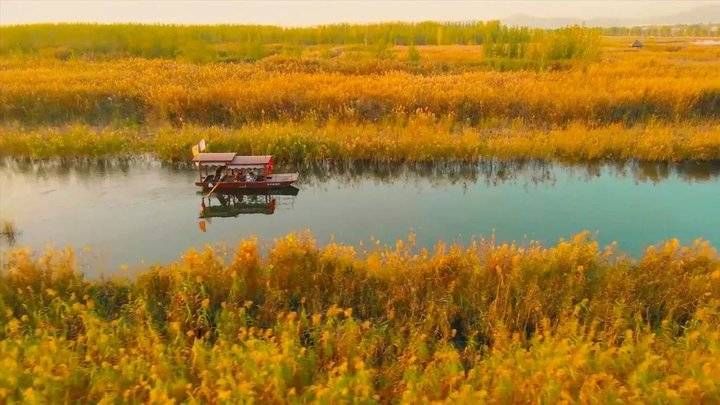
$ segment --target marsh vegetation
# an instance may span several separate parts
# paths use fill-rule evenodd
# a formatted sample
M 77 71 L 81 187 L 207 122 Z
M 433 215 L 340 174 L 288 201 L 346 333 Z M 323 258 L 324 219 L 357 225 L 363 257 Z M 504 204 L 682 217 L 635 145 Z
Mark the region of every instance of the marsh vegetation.
M 85 277 L 92 271 L 72 248 L 33 251 L 28 247 L 6 248 L 0 261 L 0 403 L 241 402 L 278 403 L 531 403 L 720 402 L 720 258 L 709 242 L 669 239 L 630 257 L 613 245 L 603 247 L 586 232 L 549 246 L 536 242 L 506 243 L 480 238 L 463 245 L 437 241 L 419 246 L 414 235 L 388 246 L 316 242 L 309 233 L 283 233 L 266 250 L 256 238 L 244 239 L 231 251 L 214 248 L 191 249 L 174 262 L 141 267 L 137 276 Z M 720 154 L 720 47 L 698 44 L 695 37 L 714 35 L 708 26 L 540 30 L 483 22 L 351 25 L 298 28 L 255 26 L 29 25 L 0 27 L 0 157 L 19 167 L 23 179 L 7 181 L 23 193 L 13 204 L 38 192 L 28 173 L 44 178 L 55 164 L 63 187 L 78 196 L 102 197 L 104 177 L 95 183 L 74 172 L 107 173 L 106 157 L 131 160 L 149 154 L 163 162 L 188 162 L 191 147 L 204 137 L 212 150 L 275 155 L 280 164 L 328 169 L 305 181 L 353 183 L 367 167 L 382 169 L 374 184 L 392 181 L 408 166 L 454 184 L 478 178 L 477 162 L 491 161 L 487 182 L 507 180 L 511 161 L 558 160 L 589 163 L 588 177 L 600 177 L 602 165 L 636 165 L 638 183 L 685 176 L 682 181 L 716 181 Z M 92 209 L 111 216 L 103 230 L 136 243 L 128 229 L 173 215 L 153 230 L 153 237 L 183 235 L 168 201 L 181 202 L 157 177 L 133 178 L 130 164 L 120 163 L 124 185 L 143 192 L 133 203 L 143 211 L 118 209 L 123 204 L 96 204 Z M 46 198 L 79 215 L 43 217 L 60 225 L 43 229 L 65 234 L 87 225 L 98 231 L 85 207 L 58 193 Z M 700 228 L 710 229 L 717 205 L 712 184 L 692 188 Z M 624 197 L 607 183 L 600 197 L 580 207 L 567 187 L 564 202 L 584 211 L 603 212 L 609 200 Z M 195 232 L 197 195 L 181 210 Z M 0 236 L 12 243 L 18 233 L 12 222 L 2 223 Z M 111 197 L 135 198 L 120 187 L 105 184 Z M 454 168 L 461 178 L 436 176 L 442 167 Z M 630 48 L 631 41 L 644 34 L 642 49 Z M 672 189 L 664 203 L 686 196 Z M 373 207 L 386 207 L 390 199 L 381 195 Z M 524 224 L 547 216 L 547 206 Z M 337 222 L 359 215 L 355 206 Z M 514 193 L 509 201 L 528 199 L 527 194 Z M 149 184 L 161 184 L 152 201 Z M 566 209 L 555 223 L 568 223 Z M 672 206 L 679 213 L 693 204 Z M 668 215 L 652 223 L 669 224 Z M 377 214 L 360 225 L 379 221 Z
M 189 158 L 189 146 L 205 136 L 214 145 L 247 153 L 271 153 L 291 161 L 312 161 L 326 159 L 376 159 L 390 161 L 470 160 L 492 156 L 576 159 L 710 160 L 720 158 L 720 76 L 720 48 L 694 45 L 692 41 L 658 37 L 645 42 L 643 50 L 629 49 L 629 37 L 602 37 L 600 31 L 576 27 L 559 30 L 528 30 L 487 23 L 476 25 L 417 25 L 337 26 L 296 30 L 274 30 L 270 27 L 178 27 L 63 25 L 2 27 L 3 41 L 0 45 L 0 121 L 4 154 L 13 156 L 106 155 L 151 151 L 163 159 L 182 160 Z M 186 42 L 195 37 L 208 47 L 229 47 L 248 38 L 274 50 L 255 60 L 189 60 L 174 46 Z M 71 57 L 59 58 L 51 51 L 62 43 L 71 49 Z M 383 40 L 385 45 L 379 54 L 376 42 Z
M 227 257 L 210 249 L 190 251 L 171 265 L 154 267 L 135 279 L 85 280 L 77 270 L 73 251 L 49 251 L 36 258 L 24 249 L 12 251 L 0 276 L 0 352 L 4 361 L 0 376 L 0 399 L 10 401 L 150 401 L 229 402 L 254 400 L 262 402 L 399 402 L 435 400 L 455 402 L 555 402 L 563 400 L 688 402 L 720 400 L 717 348 L 720 343 L 720 259 L 716 251 L 701 241 L 685 247 L 673 240 L 651 248 L 638 260 L 629 259 L 581 234 L 551 247 L 485 243 L 464 247 L 439 244 L 431 250 L 415 250 L 412 238 L 389 248 L 372 248 L 363 252 L 337 243 L 318 248 L 310 235 L 296 233 L 277 240 L 266 258 L 260 255 L 256 240 L 245 240 Z

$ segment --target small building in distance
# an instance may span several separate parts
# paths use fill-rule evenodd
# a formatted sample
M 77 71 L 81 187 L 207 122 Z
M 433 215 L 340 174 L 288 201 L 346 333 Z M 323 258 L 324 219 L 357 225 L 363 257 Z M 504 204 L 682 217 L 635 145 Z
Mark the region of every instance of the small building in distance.
M 639 49 L 643 47 L 643 43 L 638 39 L 636 39 L 631 45 L 632 48 Z

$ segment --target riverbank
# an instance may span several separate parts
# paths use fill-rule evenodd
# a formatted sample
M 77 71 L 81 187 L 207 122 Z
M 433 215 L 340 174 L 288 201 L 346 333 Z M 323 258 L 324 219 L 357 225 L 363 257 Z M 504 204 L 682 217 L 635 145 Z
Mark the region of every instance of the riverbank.
M 655 123 L 626 127 L 620 124 L 596 127 L 579 124 L 553 129 L 539 129 L 519 124 L 474 126 L 459 126 L 452 122 L 421 115 L 399 122 L 367 123 L 292 121 L 251 124 L 236 128 L 210 127 L 187 125 L 178 128 L 170 126 L 96 127 L 79 124 L 70 126 L 33 128 L 6 125 L 0 129 L 0 156 L 39 158 L 66 157 L 105 157 L 150 153 L 165 161 L 190 161 L 190 147 L 205 138 L 213 151 L 232 151 L 242 154 L 272 154 L 280 161 L 291 163 L 308 163 L 328 160 L 409 163 L 452 161 L 472 162 L 483 158 L 564 160 L 568 161 L 621 160 L 633 159 L 660 162 L 691 160 L 706 161 L 720 159 L 720 125 L 717 121 L 670 124 Z
M 720 344 L 720 258 L 716 250 L 702 241 L 685 247 L 672 240 L 649 249 L 637 261 L 599 246 L 584 233 L 550 247 L 479 243 L 466 247 L 438 244 L 435 249 L 418 251 L 411 240 L 398 241 L 395 247 L 356 247 L 334 244 L 318 247 L 309 234 L 292 234 L 277 240 L 266 257 L 261 257 L 256 240 L 245 240 L 227 254 L 210 249 L 192 250 L 172 264 L 153 267 L 136 278 L 87 281 L 79 274 L 73 250 L 49 251 L 37 258 L 21 248 L 9 254 L 0 274 L 0 348 L 5 366 L 0 371 L 0 400 L 43 400 L 58 398 L 87 401 L 199 400 L 316 401 L 364 400 L 374 402 L 445 400 L 519 402 L 573 400 L 715 401 L 720 398 L 716 347 Z

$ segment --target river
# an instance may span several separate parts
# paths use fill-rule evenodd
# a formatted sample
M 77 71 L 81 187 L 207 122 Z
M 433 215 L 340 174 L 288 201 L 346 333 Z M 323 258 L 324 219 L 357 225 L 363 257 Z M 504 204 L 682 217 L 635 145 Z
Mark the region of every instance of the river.
M 311 230 L 320 243 L 335 241 L 357 244 L 389 244 L 414 232 L 417 248 L 431 247 L 439 240 L 464 243 L 481 238 L 528 243 L 535 240 L 548 245 L 586 229 L 603 245 L 617 241 L 621 250 L 637 257 L 647 246 L 674 237 L 686 243 L 701 237 L 720 247 L 720 162 L 669 164 L 642 163 L 575 165 L 532 161 L 520 162 L 485 161 L 474 165 L 371 166 L 303 168 L 296 195 L 203 197 L 192 184 L 197 173 L 191 168 L 164 164 L 149 158 L 119 160 L 28 162 L 9 160 L 0 163 L 0 219 L 12 220 L 17 228 L 16 245 L 41 250 L 49 246 L 76 248 L 85 272 L 90 275 L 109 274 L 127 266 L 130 270 L 151 264 L 171 262 L 189 248 L 207 245 L 231 247 L 239 240 L 255 234 L 267 247 L 273 239 L 293 231 Z M 8 250 L 7 240 L 0 248 Z

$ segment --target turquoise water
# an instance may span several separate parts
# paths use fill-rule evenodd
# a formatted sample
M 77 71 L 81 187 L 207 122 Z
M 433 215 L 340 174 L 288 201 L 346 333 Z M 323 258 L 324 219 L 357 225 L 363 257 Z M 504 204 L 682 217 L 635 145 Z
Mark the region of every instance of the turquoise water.
M 476 166 L 355 168 L 304 171 L 297 195 L 257 196 L 237 196 L 235 206 L 225 207 L 215 198 L 204 201 L 205 206 L 220 207 L 209 213 L 238 216 L 199 218 L 203 200 L 192 185 L 196 173 L 191 169 L 168 167 L 150 160 L 139 159 L 128 162 L 101 162 L 78 164 L 5 162 L 0 169 L 0 219 L 11 219 L 19 231 L 15 245 L 36 248 L 72 246 L 79 249 L 84 269 L 88 274 L 110 273 L 127 264 L 131 269 L 140 265 L 172 261 L 189 248 L 207 244 L 231 246 L 244 237 L 256 235 L 266 244 L 291 231 L 311 230 L 321 244 L 328 241 L 390 244 L 415 232 L 418 247 L 430 247 L 440 240 L 466 243 L 476 237 L 523 243 L 535 240 L 549 245 L 587 229 L 604 245 L 616 241 L 622 251 L 638 256 L 649 245 L 675 237 L 686 243 L 701 237 L 720 247 L 720 164 L 687 164 L 674 166 L 646 164 L 575 166 L 535 162 L 523 163 L 486 162 Z

